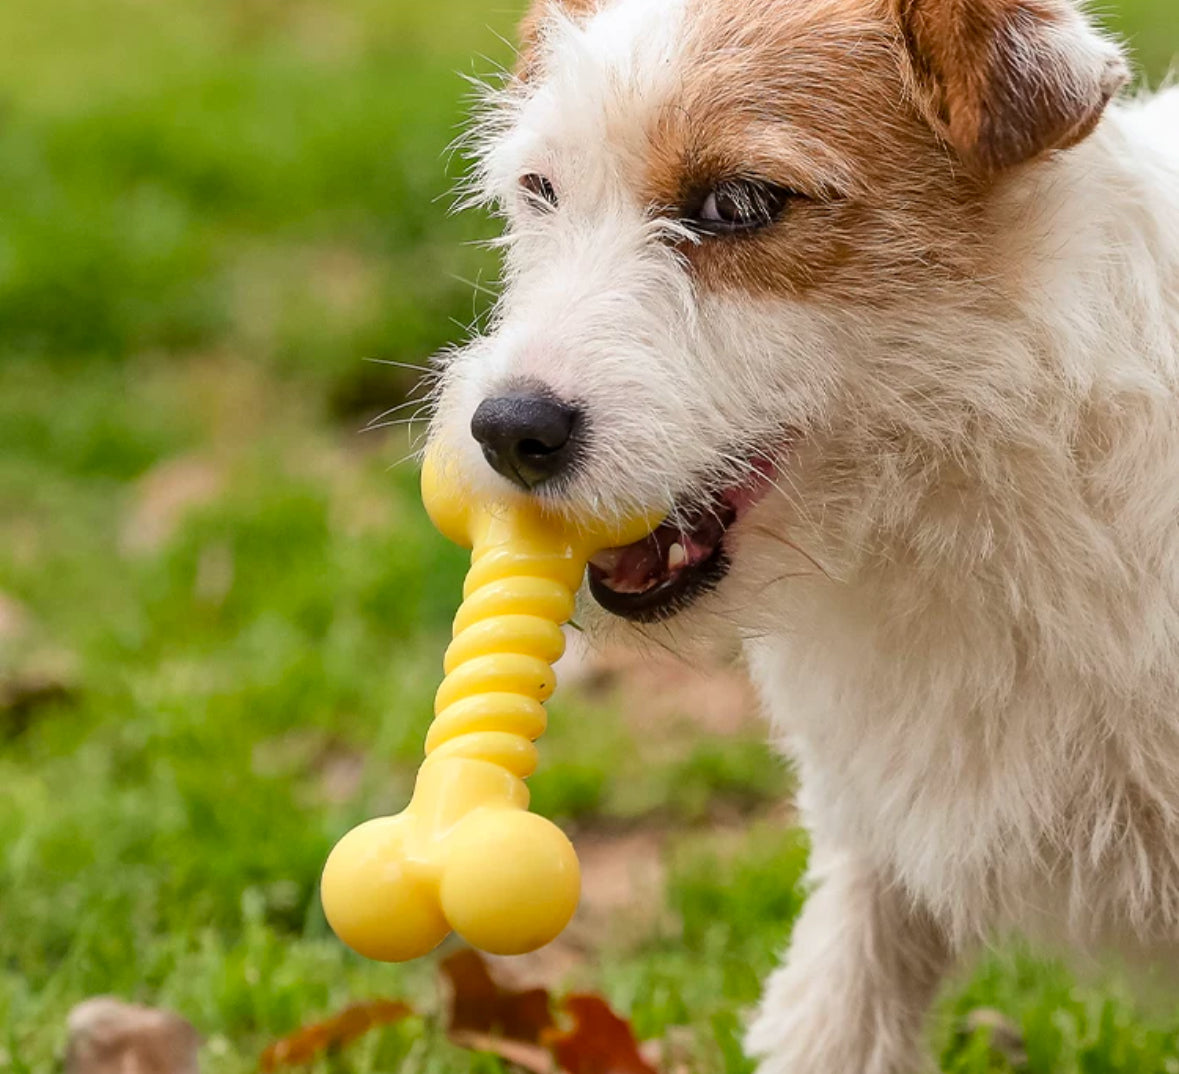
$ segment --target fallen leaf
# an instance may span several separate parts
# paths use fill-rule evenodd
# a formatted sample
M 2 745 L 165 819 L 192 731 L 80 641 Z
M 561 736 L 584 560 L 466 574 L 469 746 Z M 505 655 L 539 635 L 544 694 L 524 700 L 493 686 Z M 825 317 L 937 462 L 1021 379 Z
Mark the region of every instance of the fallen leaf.
M 64 1067 L 66 1074 L 197 1074 L 200 1037 L 192 1025 L 175 1013 L 126 1003 L 112 997 L 95 997 L 77 1005 L 70 1012 L 67 1020 L 68 1040 Z
M 488 1034 L 509 1040 L 532 1044 L 540 1042 L 544 1032 L 554 1026 L 548 990 L 536 988 L 517 991 L 502 987 L 492 976 L 487 964 L 478 953 L 470 949 L 463 949 L 443 960 L 440 968 L 450 984 L 450 1012 L 448 1030 L 451 1035 L 466 1033 Z
M 561 1068 L 569 1074 L 658 1074 L 655 1068 L 643 1058 L 633 1031 L 628 1023 L 618 1016 L 601 997 L 590 994 L 574 994 L 565 998 L 560 1008 L 573 1019 L 573 1026 L 567 1030 L 549 1030 L 545 1039 Z
M 375 1028 L 393 1024 L 415 1013 L 406 1003 L 394 1000 L 375 1000 L 350 1006 L 331 1018 L 304 1028 L 266 1048 L 258 1062 L 262 1071 L 272 1071 L 283 1066 L 292 1066 L 310 1063 L 324 1053 L 342 1047 Z
M 563 1030 L 554 1023 L 549 992 L 544 989 L 512 990 L 497 982 L 481 955 L 466 948 L 444 960 L 441 967 L 451 986 L 451 1009 L 448 1030 L 451 1041 L 461 1046 L 495 1055 L 534 1074 L 551 1074 L 559 1069 L 562 1074 L 659 1074 L 643 1057 L 631 1027 L 598 995 L 574 993 L 561 1002 L 560 1009 L 572 1019 L 571 1027 Z

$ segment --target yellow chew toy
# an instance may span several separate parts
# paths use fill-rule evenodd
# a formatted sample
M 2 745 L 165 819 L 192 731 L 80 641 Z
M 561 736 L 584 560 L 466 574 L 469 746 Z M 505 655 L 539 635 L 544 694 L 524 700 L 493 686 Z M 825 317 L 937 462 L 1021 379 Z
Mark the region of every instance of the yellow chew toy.
M 428 454 L 422 476 L 423 499 L 431 519 L 444 535 L 474 551 L 444 664 L 446 676 L 437 693 L 422 764 L 411 801 L 402 814 L 371 820 L 350 831 L 333 849 L 324 870 L 320 892 L 327 919 L 339 938 L 363 956 L 386 961 L 403 961 L 428 953 L 453 930 L 474 947 L 496 954 L 521 954 L 549 943 L 564 929 L 576 909 L 580 892 L 579 865 L 570 841 L 552 822 L 527 812 L 529 793 L 524 781 L 535 769 L 538 755 L 533 742 L 547 728 L 543 703 L 555 689 L 552 665 L 565 650 L 561 625 L 570 618 L 587 561 L 596 551 L 641 539 L 659 522 L 648 518 L 626 526 L 573 529 L 547 517 L 531 504 L 472 504 L 460 483 L 445 481 L 436 460 Z

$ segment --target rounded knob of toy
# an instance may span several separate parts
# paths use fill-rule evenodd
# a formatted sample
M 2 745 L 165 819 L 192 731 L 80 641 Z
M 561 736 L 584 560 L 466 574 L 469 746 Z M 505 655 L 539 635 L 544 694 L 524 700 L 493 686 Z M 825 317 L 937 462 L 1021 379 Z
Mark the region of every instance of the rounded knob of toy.
M 362 956 L 381 961 L 404 961 L 420 957 L 435 948 L 451 930 L 439 903 L 435 868 L 430 862 L 416 859 L 411 851 L 416 841 L 417 817 L 404 813 L 370 820 L 349 831 L 333 848 L 321 878 L 321 900 L 329 925 L 343 942 Z
M 518 809 L 480 808 L 470 813 L 422 856 L 415 855 L 420 818 L 410 813 L 368 821 L 348 833 L 331 852 L 321 880 L 321 897 L 327 920 L 340 939 L 360 954 L 379 961 L 403 961 L 426 955 L 453 930 L 473 946 L 496 955 L 522 954 L 549 943 L 561 933 L 575 912 L 580 894 L 579 866 L 573 847 L 565 835 L 547 819 Z
M 423 463 L 421 482 L 423 504 L 436 529 L 454 543 L 469 548 L 472 540 L 471 527 L 472 516 L 476 508 L 465 483 L 436 451 L 427 451 Z
M 569 840 L 550 820 L 525 811 L 486 810 L 473 812 L 447 839 L 439 892 L 443 914 L 457 933 L 472 946 L 492 954 L 507 955 L 527 953 L 552 941 L 565 929 L 577 907 L 580 894 L 580 873 L 577 857 Z

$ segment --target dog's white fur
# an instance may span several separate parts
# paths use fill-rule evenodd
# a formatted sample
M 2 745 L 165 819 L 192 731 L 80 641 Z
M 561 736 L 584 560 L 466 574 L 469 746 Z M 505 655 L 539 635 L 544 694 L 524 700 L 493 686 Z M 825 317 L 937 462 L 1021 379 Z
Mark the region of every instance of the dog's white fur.
M 506 494 L 466 431 L 475 405 L 515 377 L 531 377 L 585 403 L 596 431 L 587 463 L 556 506 L 571 513 L 623 514 L 741 472 L 731 446 L 798 431 L 772 494 L 734 533 L 734 570 L 718 591 L 659 631 L 675 642 L 703 633 L 738 634 L 781 741 L 800 769 L 802 811 L 813 836 L 813 891 L 747 1040 L 766 1074 L 906 1074 L 917 1066 L 922 1015 L 945 972 L 976 942 L 1013 928 L 1083 947 L 1174 953 L 1179 947 L 1179 90 L 1113 104 L 1087 140 L 1014 170 L 998 184 L 987 209 L 996 234 L 992 278 L 944 279 L 932 287 L 885 280 L 904 300 L 866 308 L 728 289 L 699 291 L 673 241 L 678 224 L 654 217 L 634 189 L 654 114 L 675 103 L 694 8 L 688 0 L 613 0 L 584 18 L 555 14 L 547 26 L 538 75 L 499 94 L 482 131 L 479 188 L 507 211 L 506 288 L 492 331 L 456 356 L 447 369 L 434 434 L 481 489 Z M 1059 47 L 1083 66 L 1110 50 L 1078 17 L 1060 31 Z M 561 192 L 558 210 L 539 216 L 520 201 L 517 178 L 543 172 Z

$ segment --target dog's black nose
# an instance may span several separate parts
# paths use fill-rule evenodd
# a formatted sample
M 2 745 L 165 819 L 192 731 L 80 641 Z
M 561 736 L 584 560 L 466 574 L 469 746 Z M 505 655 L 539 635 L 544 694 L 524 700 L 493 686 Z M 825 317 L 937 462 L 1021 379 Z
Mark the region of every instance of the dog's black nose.
M 485 400 L 477 407 L 471 422 L 472 435 L 480 443 L 485 458 L 496 471 L 526 490 L 530 490 L 568 470 L 575 461 L 580 444 L 581 410 L 547 395 L 534 392 L 517 392 Z

